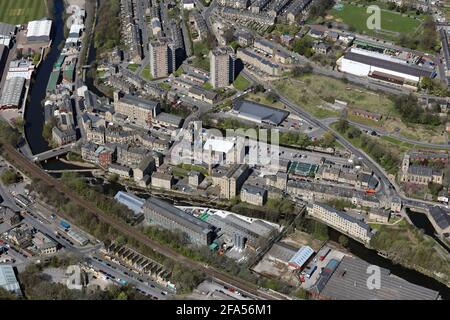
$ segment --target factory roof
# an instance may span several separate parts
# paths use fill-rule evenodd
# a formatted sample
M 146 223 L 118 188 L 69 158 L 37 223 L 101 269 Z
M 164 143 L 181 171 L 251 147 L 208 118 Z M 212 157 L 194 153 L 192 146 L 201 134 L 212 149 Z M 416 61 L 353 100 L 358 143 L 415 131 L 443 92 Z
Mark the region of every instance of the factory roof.
M 241 191 L 247 193 L 255 195 L 263 196 L 267 191 L 263 188 L 256 186 L 248 184 L 244 184 Z
M 28 23 L 27 31 L 27 37 L 33 37 L 50 36 L 52 24 L 52 20 L 38 20 L 36 21 L 32 21 Z
M 16 30 L 16 26 L 14 25 L 9 24 L 1 22 L 0 23 L 0 37 L 5 36 L 9 36 L 14 35 L 14 34 Z
M 131 95 L 125 95 L 118 101 L 128 104 L 133 105 L 137 107 L 149 110 L 152 110 L 158 107 L 159 103 L 160 102 L 155 101 L 142 99 L 138 97 Z
M 439 296 L 439 292 L 419 286 L 411 283 L 392 274 L 388 269 L 380 268 L 381 273 L 381 277 L 380 281 L 381 285 L 379 289 L 372 289 L 368 287 L 367 282 L 368 277 L 367 272 L 369 270 L 370 264 L 358 258 L 350 257 L 345 256 L 324 287 L 321 293 L 321 297 L 337 300 L 436 300 Z
M 252 101 L 246 100 L 240 100 L 235 103 L 233 108 L 233 112 L 238 114 L 246 118 L 250 119 L 254 121 L 268 123 L 277 126 L 281 124 L 289 115 L 289 112 L 277 109 L 261 104 Z
M 154 210 L 170 219 L 171 220 L 190 229 L 199 233 L 208 233 L 213 227 L 212 225 L 197 218 L 173 206 L 168 203 L 153 197 L 151 197 L 144 203 L 144 208 L 148 208 Z
M 311 257 L 314 253 L 314 251 L 311 247 L 307 246 L 303 246 L 303 247 L 299 249 L 289 261 L 289 264 L 291 264 L 297 267 L 302 267 Z
M 12 78 L 5 81 L 0 100 L 0 106 L 19 106 L 22 96 L 25 83 L 25 79 L 21 77 Z
M 14 271 L 13 267 L 10 265 L 0 265 L 0 287 L 10 292 L 13 292 L 18 294 L 21 295 L 20 285 L 19 284 Z
M 158 115 L 157 114 L 156 120 L 159 121 L 178 127 L 180 126 L 182 121 L 183 121 L 183 118 L 179 116 L 163 112 Z
M 145 200 L 138 197 L 131 193 L 123 192 L 124 191 L 119 191 L 115 196 L 114 198 L 120 203 L 124 205 L 134 212 L 135 214 L 139 214 L 142 212 L 142 208 L 145 202 Z
M 206 142 L 204 146 L 204 150 L 208 152 L 211 148 L 211 151 L 215 152 L 226 153 L 230 152 L 234 147 L 235 144 L 234 141 L 222 139 L 216 138 L 218 139 L 211 138 L 206 141 Z
M 391 61 L 378 58 L 353 52 L 347 52 L 344 57 L 345 59 L 364 64 L 397 72 L 417 77 L 431 77 L 432 70 L 427 70 L 417 67 L 405 64 L 398 63 Z
M 295 248 L 287 244 L 280 242 L 274 244 L 270 250 L 269 249 L 268 255 L 276 259 L 287 262 L 295 255 L 298 250 Z
M 438 226 L 443 229 L 449 228 L 450 224 L 450 215 L 438 206 L 434 206 L 429 210 L 430 214 L 433 218 Z

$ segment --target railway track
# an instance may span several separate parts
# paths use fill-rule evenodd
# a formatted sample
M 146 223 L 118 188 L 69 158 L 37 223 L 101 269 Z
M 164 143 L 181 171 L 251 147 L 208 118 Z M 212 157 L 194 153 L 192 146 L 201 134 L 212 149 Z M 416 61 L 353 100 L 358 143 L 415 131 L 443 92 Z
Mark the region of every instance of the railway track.
M 214 268 L 189 259 L 174 250 L 155 241 L 150 239 L 138 230 L 115 217 L 107 214 L 68 189 L 62 182 L 49 175 L 34 163 L 30 161 L 13 147 L 9 145 L 3 145 L 4 152 L 13 160 L 13 164 L 34 177 L 54 186 L 58 191 L 63 193 L 72 202 L 83 208 L 102 221 L 112 226 L 122 233 L 136 240 L 157 252 L 192 269 L 200 270 L 212 278 L 216 278 L 237 288 L 248 292 L 260 298 L 271 300 L 277 299 L 277 297 L 263 292 L 255 285 L 227 274 Z M 69 221 L 72 219 L 62 212 L 59 214 Z

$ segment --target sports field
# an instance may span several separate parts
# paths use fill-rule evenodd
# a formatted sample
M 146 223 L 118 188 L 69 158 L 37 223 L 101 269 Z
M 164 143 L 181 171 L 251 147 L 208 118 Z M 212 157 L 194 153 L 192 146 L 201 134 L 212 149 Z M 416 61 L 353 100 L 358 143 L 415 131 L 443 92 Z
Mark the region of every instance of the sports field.
M 0 22 L 3 22 L 13 24 L 21 24 L 26 23 L 33 20 L 40 19 L 48 15 L 46 0 L 0 0 Z
M 394 37 L 399 33 L 412 33 L 418 28 L 421 23 L 421 21 L 412 17 L 404 16 L 397 12 L 381 9 L 381 31 L 371 30 L 367 29 L 367 19 L 372 15 L 367 13 L 367 6 L 358 6 L 347 3 L 343 3 L 343 8 L 340 10 L 332 9 L 329 13 L 329 18 L 332 18 L 337 21 L 342 22 L 354 28 L 357 32 L 372 35 L 380 35 L 384 34 L 388 37 Z

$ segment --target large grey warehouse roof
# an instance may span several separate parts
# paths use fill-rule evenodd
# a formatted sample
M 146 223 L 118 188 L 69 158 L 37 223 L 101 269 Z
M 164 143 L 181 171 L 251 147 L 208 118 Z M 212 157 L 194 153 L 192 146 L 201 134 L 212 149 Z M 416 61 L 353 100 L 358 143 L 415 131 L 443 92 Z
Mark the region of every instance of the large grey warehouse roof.
M 445 229 L 450 226 L 450 215 L 438 206 L 434 206 L 436 207 L 433 207 L 429 210 L 431 215 L 437 224 L 440 228 Z
M 163 201 L 156 198 L 151 197 L 144 203 L 144 208 L 148 208 L 156 211 L 165 216 L 169 219 L 183 226 L 199 233 L 208 232 L 213 229 L 212 225 L 197 218 Z
M 413 284 L 390 273 L 389 269 L 380 268 L 381 271 L 380 288 L 372 290 L 368 288 L 367 283 L 368 276 L 367 271 L 370 264 L 360 259 L 351 257 L 344 257 L 340 264 L 327 283 L 321 293 L 321 297 L 337 300 L 436 300 L 439 296 L 439 292 Z
M 423 69 L 413 66 L 380 59 L 352 52 L 347 52 L 344 57 L 345 59 L 350 60 L 368 65 L 402 73 L 418 77 L 431 77 L 433 71 Z
M 2 93 L 0 100 L 0 106 L 19 106 L 23 91 L 25 83 L 25 79 L 20 77 L 16 77 L 18 78 L 13 78 L 6 80 L 3 88 Z
M 16 26 L 9 24 L 5 24 L 7 23 L 0 22 L 0 36 L 10 36 L 14 34 L 16 30 Z
M 151 110 L 155 109 L 158 106 L 159 102 L 154 101 L 150 100 L 145 100 L 132 95 L 125 95 L 119 100 L 122 102 L 146 109 Z
M 289 112 L 277 109 L 261 104 L 252 101 L 246 100 L 240 100 L 235 103 L 233 108 L 233 112 L 243 116 L 254 120 L 255 121 L 267 123 L 278 126 L 289 116 Z

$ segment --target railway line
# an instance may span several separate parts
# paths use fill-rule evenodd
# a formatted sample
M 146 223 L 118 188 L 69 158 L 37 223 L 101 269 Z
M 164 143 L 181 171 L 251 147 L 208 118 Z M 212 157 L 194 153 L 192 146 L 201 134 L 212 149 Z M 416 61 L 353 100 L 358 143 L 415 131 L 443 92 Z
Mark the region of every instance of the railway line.
M 68 189 L 62 182 L 52 177 L 35 164 L 31 162 L 23 155 L 10 145 L 2 145 L 4 153 L 13 161 L 13 164 L 33 177 L 41 180 L 54 187 L 59 191 L 66 195 L 73 203 L 78 205 L 86 210 L 103 222 L 107 223 L 115 228 L 120 232 L 136 240 L 157 252 L 192 269 L 200 270 L 210 277 L 215 278 L 261 298 L 271 300 L 277 299 L 277 297 L 261 291 L 257 286 L 232 276 L 199 262 L 193 261 L 180 254 L 174 250 L 148 238 L 138 230 L 115 217 L 111 216 L 100 210 L 97 207 L 86 201 L 76 194 Z M 72 219 L 62 212 L 58 214 L 69 221 Z

